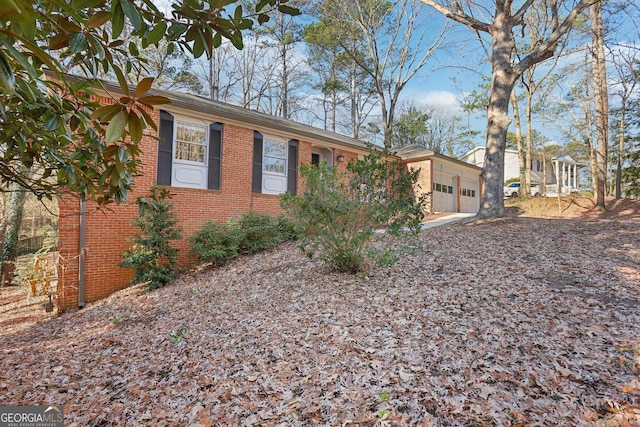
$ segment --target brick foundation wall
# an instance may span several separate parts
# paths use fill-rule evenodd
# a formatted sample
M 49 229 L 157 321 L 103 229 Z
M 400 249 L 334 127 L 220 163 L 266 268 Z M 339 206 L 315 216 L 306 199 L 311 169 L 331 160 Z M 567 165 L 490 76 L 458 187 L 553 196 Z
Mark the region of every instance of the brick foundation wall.
M 252 210 L 275 215 L 280 213 L 279 197 L 274 195 L 257 194 L 251 193 L 251 175 L 254 130 L 232 125 L 223 124 L 222 178 L 220 190 L 207 190 L 170 187 L 174 209 L 184 239 L 173 243 L 179 251 L 179 265 L 184 266 L 196 261 L 188 257 L 189 250 L 188 239 L 207 221 L 213 219 L 223 221 Z M 119 267 L 123 253 L 131 246 L 130 240 L 137 230 L 130 222 L 138 213 L 136 199 L 148 193 L 156 178 L 158 142 L 150 136 L 144 136 L 141 145 L 143 173 L 135 179 L 135 186 L 126 202 L 118 206 L 110 206 L 111 211 L 98 209 L 95 204 L 87 202 L 85 269 L 85 302 L 92 302 L 103 298 L 115 291 L 125 288 L 133 277 L 132 270 Z M 59 247 L 61 258 L 59 269 L 58 306 L 61 310 L 76 308 L 78 304 L 79 263 L 78 259 L 80 228 L 80 202 L 76 197 L 65 196 L 60 199 L 59 236 Z M 311 163 L 311 142 L 299 141 L 298 155 L 300 163 Z M 357 154 L 339 150 L 345 157 L 344 165 Z M 151 115 L 158 121 L 160 112 L 154 110 Z M 298 192 L 302 191 L 300 178 L 298 175 Z M 104 103 L 108 103 L 108 99 L 100 99 Z

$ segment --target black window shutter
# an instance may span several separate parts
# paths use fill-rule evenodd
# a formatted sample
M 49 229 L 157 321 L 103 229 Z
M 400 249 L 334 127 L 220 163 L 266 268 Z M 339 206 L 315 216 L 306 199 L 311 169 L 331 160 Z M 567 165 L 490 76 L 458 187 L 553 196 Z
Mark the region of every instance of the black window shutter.
M 158 149 L 157 172 L 156 180 L 158 185 L 171 185 L 173 152 L 173 138 L 174 120 L 173 116 L 165 111 L 161 110 L 160 115 L 159 135 L 160 137 Z
M 252 183 L 252 192 L 257 193 L 262 193 L 262 166 L 263 144 L 263 136 L 258 131 L 254 131 L 253 158 Z
M 209 142 L 208 165 L 208 189 L 220 190 L 221 182 L 221 168 L 222 146 L 222 123 L 213 123 L 210 125 Z
M 298 160 L 298 140 L 290 140 L 288 144 L 288 170 L 287 185 L 287 189 L 290 194 L 297 195 L 297 182 Z

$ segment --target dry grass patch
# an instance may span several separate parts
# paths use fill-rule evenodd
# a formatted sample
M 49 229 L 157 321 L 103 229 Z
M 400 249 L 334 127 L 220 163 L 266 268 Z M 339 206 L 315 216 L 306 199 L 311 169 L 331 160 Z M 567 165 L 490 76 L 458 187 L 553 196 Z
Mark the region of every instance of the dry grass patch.
M 607 208 L 605 212 L 599 212 L 594 210 L 595 206 L 595 202 L 593 198 L 580 196 L 564 196 L 560 198 L 554 197 L 536 197 L 523 199 L 515 198 L 505 200 L 505 206 L 514 208 L 518 208 L 523 216 L 542 218 L 572 218 L 625 220 L 636 221 L 640 221 L 640 200 L 623 199 L 619 200 L 612 199 L 608 199 L 606 204 Z

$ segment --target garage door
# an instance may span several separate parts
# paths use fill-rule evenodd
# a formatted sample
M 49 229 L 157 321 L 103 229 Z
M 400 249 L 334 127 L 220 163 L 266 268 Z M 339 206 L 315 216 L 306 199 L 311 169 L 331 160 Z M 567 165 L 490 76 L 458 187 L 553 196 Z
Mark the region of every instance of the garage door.
M 460 212 L 469 213 L 477 213 L 479 209 L 479 183 L 476 181 L 461 179 L 460 198 Z
M 457 180 L 455 176 L 436 172 L 434 176 L 433 207 L 433 211 L 438 212 L 456 212 L 457 210 L 456 198 L 457 192 L 457 188 L 456 184 Z

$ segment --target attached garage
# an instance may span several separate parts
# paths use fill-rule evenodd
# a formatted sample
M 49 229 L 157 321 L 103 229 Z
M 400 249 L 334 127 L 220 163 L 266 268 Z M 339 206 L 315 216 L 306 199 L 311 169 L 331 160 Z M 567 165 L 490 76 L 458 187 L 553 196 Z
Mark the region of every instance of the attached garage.
M 408 168 L 416 170 L 420 168 L 419 184 L 422 192 L 430 192 L 430 212 L 454 212 L 475 213 L 479 210 L 481 193 L 481 168 L 477 166 L 413 145 L 408 145 L 396 148 L 396 154 Z
M 457 180 L 457 176 L 441 172 L 434 172 L 433 177 L 432 194 L 433 206 L 435 211 L 450 212 L 456 212 Z
M 460 212 L 464 212 L 475 213 L 479 210 L 479 206 L 480 184 L 479 180 L 474 180 L 465 178 L 461 178 L 460 191 Z

